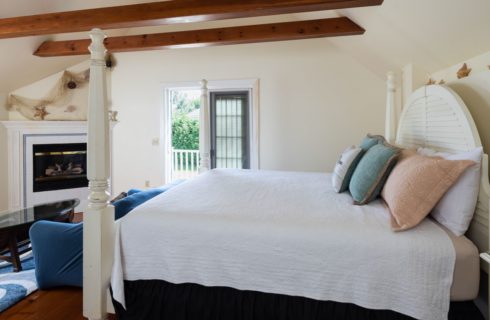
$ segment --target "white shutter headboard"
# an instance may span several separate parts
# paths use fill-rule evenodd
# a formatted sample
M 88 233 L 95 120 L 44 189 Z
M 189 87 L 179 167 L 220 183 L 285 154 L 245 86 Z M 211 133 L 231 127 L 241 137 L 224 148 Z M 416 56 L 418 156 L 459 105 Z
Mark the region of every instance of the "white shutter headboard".
M 419 147 L 426 147 L 441 151 L 453 153 L 464 152 L 483 145 L 472 117 L 462 99 L 449 87 L 438 85 L 429 85 L 416 90 L 410 97 L 401 115 L 397 134 L 396 143 L 401 146 L 410 148 Z M 474 242 L 482 253 L 489 250 L 489 210 L 490 188 L 488 173 L 488 157 L 485 153 L 482 160 L 482 172 L 479 196 L 474 218 L 466 236 Z M 487 264 L 482 264 L 487 271 Z
M 459 96 L 451 89 L 445 86 L 435 85 L 431 85 L 422 87 L 414 92 L 410 97 L 401 116 L 397 137 L 397 143 L 406 146 L 422 146 L 454 153 L 468 151 L 482 145 L 479 135 L 474 122 L 466 106 Z

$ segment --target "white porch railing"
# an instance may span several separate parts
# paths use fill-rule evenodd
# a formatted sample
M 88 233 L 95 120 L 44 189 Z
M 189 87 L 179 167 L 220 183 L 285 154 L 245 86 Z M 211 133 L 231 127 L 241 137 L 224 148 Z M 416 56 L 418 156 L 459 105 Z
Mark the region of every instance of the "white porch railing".
M 198 175 L 199 163 L 199 150 L 192 150 L 172 149 L 172 180 L 181 179 L 188 179 Z

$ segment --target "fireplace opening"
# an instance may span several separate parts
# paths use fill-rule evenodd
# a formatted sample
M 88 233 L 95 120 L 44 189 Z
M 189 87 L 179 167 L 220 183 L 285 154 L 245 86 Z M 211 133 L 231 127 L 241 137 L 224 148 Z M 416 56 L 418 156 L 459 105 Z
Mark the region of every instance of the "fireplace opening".
M 73 143 L 71 144 L 37 144 L 33 145 L 33 192 L 50 191 L 55 190 L 88 187 L 86 163 L 87 149 L 86 143 Z

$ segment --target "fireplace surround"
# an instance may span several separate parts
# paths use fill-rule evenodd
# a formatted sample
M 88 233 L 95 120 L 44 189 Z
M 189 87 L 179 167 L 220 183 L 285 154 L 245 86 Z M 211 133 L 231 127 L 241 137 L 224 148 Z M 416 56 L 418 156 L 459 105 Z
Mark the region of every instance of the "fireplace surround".
M 7 159 L 8 175 L 8 210 L 15 210 L 43 203 L 73 198 L 80 198 L 80 204 L 74 211 L 79 212 L 86 210 L 88 194 L 88 182 L 86 176 L 86 155 L 87 125 L 86 121 L 2 121 L 1 123 L 6 130 Z M 111 128 L 117 123 L 111 122 Z

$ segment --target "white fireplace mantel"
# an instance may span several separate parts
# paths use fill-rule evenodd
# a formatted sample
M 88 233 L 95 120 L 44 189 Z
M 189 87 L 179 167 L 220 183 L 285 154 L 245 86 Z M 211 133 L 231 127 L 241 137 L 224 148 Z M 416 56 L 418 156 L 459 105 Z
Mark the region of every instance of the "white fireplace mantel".
M 9 130 L 16 131 L 28 131 L 32 130 L 36 131 L 57 130 L 81 130 L 86 132 L 87 128 L 87 121 L 0 121 L 1 124 Z
M 25 163 L 25 157 L 27 140 L 33 137 L 57 137 L 60 144 L 65 139 L 73 139 L 76 137 L 86 142 L 87 128 L 87 121 L 0 121 L 1 125 L 6 128 L 7 135 L 8 175 L 8 206 L 9 210 L 13 210 L 22 208 L 26 206 L 26 195 L 25 176 L 26 172 Z M 111 128 L 118 123 L 116 122 L 111 122 Z M 84 203 L 86 199 L 79 199 Z M 83 206 L 78 210 L 84 210 Z

